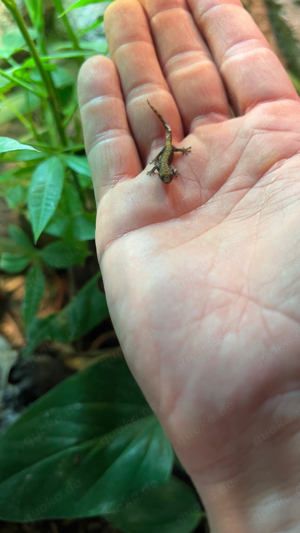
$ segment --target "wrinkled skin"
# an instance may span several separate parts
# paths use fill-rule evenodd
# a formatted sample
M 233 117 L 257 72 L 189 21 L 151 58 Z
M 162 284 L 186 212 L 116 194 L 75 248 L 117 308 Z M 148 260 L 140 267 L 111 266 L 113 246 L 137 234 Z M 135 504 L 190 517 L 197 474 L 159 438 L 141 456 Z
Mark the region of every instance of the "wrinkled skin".
M 111 59 L 95 56 L 83 65 L 79 78 L 79 98 L 86 145 L 98 206 L 96 242 L 111 316 L 129 365 L 204 501 L 213 533 L 300 532 L 300 455 L 300 101 L 286 73 L 251 18 L 236 0 L 226 4 L 219 0 L 117 0 L 106 10 L 105 23 Z M 147 165 L 164 145 L 165 132 L 147 105 L 148 97 L 172 128 L 174 146 L 192 146 L 189 157 L 175 155 L 174 163 L 180 174 L 165 186 L 157 176 L 146 176 Z

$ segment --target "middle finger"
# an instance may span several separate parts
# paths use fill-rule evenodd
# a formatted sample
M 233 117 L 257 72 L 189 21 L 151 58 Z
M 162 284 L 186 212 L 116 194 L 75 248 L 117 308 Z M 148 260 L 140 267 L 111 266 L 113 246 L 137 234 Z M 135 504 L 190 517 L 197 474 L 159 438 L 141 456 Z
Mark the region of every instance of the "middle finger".
M 126 103 L 129 122 L 143 162 L 148 158 L 150 145 L 157 137 L 148 119 L 149 109 L 146 103 L 146 97 L 155 104 L 158 98 L 152 99 L 152 93 L 159 92 L 160 109 L 164 114 L 165 120 L 170 123 L 174 134 L 175 143 L 181 141 L 183 136 L 181 120 L 182 119 L 185 131 L 189 132 L 192 121 L 197 117 L 204 121 L 216 121 L 228 119 L 231 115 L 223 85 L 210 55 L 193 22 L 190 14 L 182 6 L 179 20 L 178 6 L 179 2 L 175 0 L 177 16 L 174 9 L 163 11 L 161 19 L 159 12 L 150 23 L 155 25 L 153 29 L 157 50 L 154 46 L 147 18 L 141 4 L 136 0 L 115 0 L 106 11 L 105 28 L 111 57 L 117 66 Z M 174 25 L 171 20 L 163 22 L 164 16 L 171 15 L 174 20 Z M 170 91 L 173 92 L 180 116 L 174 105 Z M 173 28 L 166 38 L 165 25 Z M 158 52 L 167 80 L 161 69 L 157 54 Z M 152 7 L 147 13 L 152 18 Z M 162 8 L 166 1 L 160 0 Z M 182 43 L 178 49 L 179 36 Z
M 217 68 L 205 43 L 200 34 L 186 5 L 185 0 L 139 0 L 147 13 L 158 57 L 167 82 L 174 96 L 181 115 L 186 133 L 190 130 L 191 122 L 194 127 L 200 123 L 210 123 L 228 119 L 232 116 L 224 87 Z

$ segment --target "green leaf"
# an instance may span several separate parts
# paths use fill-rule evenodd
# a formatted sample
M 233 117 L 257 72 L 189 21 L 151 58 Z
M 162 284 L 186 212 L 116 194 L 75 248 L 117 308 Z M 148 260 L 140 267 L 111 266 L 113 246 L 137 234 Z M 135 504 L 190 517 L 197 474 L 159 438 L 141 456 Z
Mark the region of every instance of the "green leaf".
M 84 42 L 86 43 L 84 47 L 83 45 L 82 48 L 84 48 L 88 50 L 93 50 L 99 53 L 103 54 L 108 53 L 108 50 L 106 38 L 98 36 L 93 42 L 88 42 L 81 39 L 80 44 Z
M 48 264 L 52 267 L 57 269 L 61 269 L 70 267 L 76 264 L 83 264 L 86 257 L 90 254 L 87 247 L 87 243 L 77 243 L 73 245 L 69 244 L 64 241 L 59 241 L 50 244 L 44 247 L 40 253 L 41 258 Z
M 3 35 L 1 39 L 1 43 L 3 48 L 9 48 L 15 50 L 21 49 L 24 45 L 25 41 L 22 35 L 19 30 L 11 30 L 13 31 L 5 32 Z
M 34 26 L 35 26 L 39 33 L 43 33 L 42 32 L 44 26 L 43 9 L 43 0 L 24 0 L 27 9 L 32 22 Z
M 74 185 L 66 181 L 64 187 L 60 203 L 58 208 L 45 230 L 45 232 L 53 236 L 62 237 L 66 240 L 71 241 L 79 241 L 94 240 L 95 236 L 95 213 L 85 213 L 79 194 Z
M 24 38 L 20 31 L 16 29 L 3 33 L 1 40 L 2 48 L 10 50 L 10 55 L 26 46 L 26 43 Z M 31 38 L 35 39 L 37 35 L 35 28 L 28 28 L 28 32 Z
M 57 66 L 55 72 L 52 73 L 52 77 L 55 85 L 55 87 L 59 88 L 72 85 L 76 82 L 67 70 L 61 67 Z
M 29 248 L 33 252 L 34 248 L 31 241 L 29 237 L 22 229 L 17 226 L 10 224 L 9 227 L 9 232 L 11 236 L 14 241 L 17 244 L 22 247 Z
M 88 177 L 88 176 L 81 174 L 79 174 L 78 177 L 78 181 L 80 185 L 83 190 L 89 188 L 89 189 L 93 189 L 93 184 L 91 178 Z
M 70 218 L 66 215 L 59 213 L 57 213 L 49 224 L 45 230 L 46 233 L 57 237 L 63 237 L 67 240 L 87 241 L 95 239 L 95 225 L 96 213 L 88 213 L 75 215 Z
M 88 5 L 93 4 L 106 2 L 106 0 L 80 0 L 68 8 L 62 13 L 58 16 L 61 17 L 71 10 Z
M 22 207 L 26 204 L 27 200 L 27 195 L 28 191 L 27 187 L 26 187 L 19 185 L 18 186 L 12 187 L 6 190 L 5 195 L 5 199 L 8 205 L 11 209 L 14 209 Z
M 25 248 L 21 247 L 12 240 L 8 238 L 6 238 L 0 237 L 0 253 L 7 252 L 10 254 L 26 254 L 28 253 L 28 249 L 23 249 Z
M 39 152 L 36 149 L 31 146 L 19 143 L 19 142 L 13 139 L 6 137 L 0 137 L 0 153 L 5 153 L 9 151 L 22 150 L 27 150 Z
M 84 39 L 80 39 L 79 42 L 80 49 L 83 51 L 87 50 L 91 50 L 99 49 L 98 47 L 103 45 L 107 47 L 107 42 L 105 38 L 97 35 L 95 41 L 91 42 Z M 44 57 L 52 58 L 52 54 L 54 54 L 54 58 L 58 50 L 73 50 L 74 46 L 72 42 L 64 41 L 56 41 L 48 46 L 49 51 L 49 55 Z M 81 29 L 77 32 L 80 33 Z M 102 18 L 103 21 L 103 17 Z
M 28 327 L 37 313 L 41 299 L 43 295 L 45 288 L 45 279 L 42 271 L 38 262 L 36 262 L 30 269 L 26 278 L 25 289 L 25 293 L 22 310 L 24 322 L 26 327 Z
M 127 501 L 115 508 L 115 513 L 107 514 L 107 519 L 118 527 L 125 533 L 191 533 L 199 523 L 204 514 L 201 510 L 196 492 L 183 482 L 172 476 L 165 484 L 158 486 L 151 481 L 145 484 L 144 490 L 131 501 Z
M 41 163 L 35 170 L 30 184 L 28 198 L 28 204 L 30 216 L 34 233 L 35 243 L 55 211 L 62 193 L 64 178 L 64 169 L 62 164 L 58 158 L 52 157 Z
M 78 215 L 73 218 L 74 228 L 73 227 L 74 236 L 80 241 L 94 240 L 95 238 L 96 213 L 87 213 L 82 215 Z
M 38 344 L 45 339 L 50 339 L 62 343 L 70 342 L 83 336 L 97 325 L 108 317 L 108 311 L 106 301 L 104 295 L 100 292 L 97 282 L 100 274 L 98 274 L 88 282 L 78 293 L 68 305 L 59 312 L 51 315 L 45 318 L 35 318 L 28 329 L 28 343 L 22 353 L 26 357 L 31 355 Z
M 19 71 L 15 72 L 15 76 L 25 81 L 26 82 L 33 82 L 38 84 L 42 84 L 43 82 L 42 76 L 37 68 L 28 71 L 20 69 Z M 55 74 L 57 69 L 56 66 L 49 63 L 44 63 L 43 68 L 47 71 L 51 71 L 53 75 L 54 74 Z
M 50 55 L 40 57 L 40 60 L 44 63 L 48 61 L 68 59 L 93 55 L 93 49 L 90 45 L 86 50 L 72 51 L 67 51 L 59 53 L 54 53 Z M 22 68 L 31 68 L 35 66 L 35 62 L 32 58 L 28 58 L 22 66 Z M 107 46 L 104 42 L 99 45 L 99 54 L 106 50 Z
M 84 208 L 78 191 L 74 184 L 66 181 L 61 199 L 60 206 L 63 213 L 69 217 L 80 214 L 84 213 Z
M 98 515 L 111 511 L 125 499 L 131 499 L 133 495 L 142 491 L 146 483 L 163 484 L 169 477 L 173 461 L 172 448 L 134 380 L 123 358 L 103 358 L 95 365 L 63 382 L 30 406 L 0 439 L 0 518 L 11 521 L 26 521 L 56 518 L 73 518 Z
M 66 155 L 60 155 L 61 159 L 65 162 L 68 167 L 79 174 L 82 174 L 91 178 L 91 174 L 87 158 L 86 156 Z
M 8 59 L 9 58 L 14 54 L 16 50 L 13 48 L 0 48 L 0 58 L 4 59 Z
M 30 112 L 37 110 L 41 105 L 40 98 L 30 92 L 26 92 L 22 89 L 15 89 L 15 91 L 9 96 L 7 98 L 12 106 L 16 108 L 21 113 L 25 115 Z M 5 124 L 9 122 L 15 118 L 14 112 L 3 102 L 0 105 L 0 125 Z
M 15 68 L 10 68 L 4 70 L 0 68 L 0 72 L 1 76 L 8 79 L 15 85 L 17 85 L 38 96 L 44 100 L 46 100 L 47 96 L 45 91 L 40 88 L 36 86 L 35 87 L 30 84 L 24 83 L 24 81 L 19 80 L 14 74 L 15 69 L 16 70 L 20 70 L 20 67 L 13 67 Z
M 42 159 L 46 157 L 47 155 L 46 153 L 34 151 L 24 150 L 20 150 L 16 151 L 10 151 L 6 153 L 1 156 L 1 162 L 9 162 L 28 161 L 38 159 Z
M 31 259 L 29 258 L 27 254 L 11 254 L 6 252 L 2 254 L 0 261 L 0 269 L 6 272 L 11 273 L 18 273 L 23 271 L 29 264 Z
M 12 82 L 8 81 L 7 78 L 4 77 L 0 75 L 0 94 L 3 94 L 8 91 L 14 86 Z M 0 58 L 1 56 L 3 54 L 0 54 Z
M 47 226 L 44 231 L 48 234 L 57 237 L 65 238 L 66 242 L 67 241 L 77 240 L 73 236 L 74 232 L 73 231 L 73 227 L 70 221 L 66 215 L 57 210 Z
M 94 29 L 99 26 L 99 25 L 103 23 L 103 16 L 101 16 L 98 20 L 91 25 L 89 27 L 78 30 L 78 35 L 81 37 L 90 31 Z

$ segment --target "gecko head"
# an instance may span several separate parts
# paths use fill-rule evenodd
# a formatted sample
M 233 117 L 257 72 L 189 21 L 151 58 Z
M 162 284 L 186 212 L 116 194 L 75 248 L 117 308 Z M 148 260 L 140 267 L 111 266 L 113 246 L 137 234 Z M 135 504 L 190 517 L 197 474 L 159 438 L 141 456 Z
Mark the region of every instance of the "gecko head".
M 164 172 L 161 176 L 160 174 L 160 179 L 164 182 L 162 183 L 168 184 L 172 181 L 174 174 L 170 168 L 170 171 L 166 172 Z

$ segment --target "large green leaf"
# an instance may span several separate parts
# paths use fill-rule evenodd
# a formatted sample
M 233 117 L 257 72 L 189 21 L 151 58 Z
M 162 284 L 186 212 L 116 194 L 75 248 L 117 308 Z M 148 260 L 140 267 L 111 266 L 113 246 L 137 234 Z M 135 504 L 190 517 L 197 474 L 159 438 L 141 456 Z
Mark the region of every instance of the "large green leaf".
M 51 157 L 37 166 L 33 174 L 29 189 L 28 198 L 28 203 L 31 220 L 33 228 L 35 241 L 36 241 L 54 213 L 60 199 L 63 187 L 64 177 L 64 169 L 60 160 L 55 157 Z
M 30 261 L 30 257 L 26 254 L 11 254 L 6 252 L 2 254 L 0 261 L 0 269 L 8 273 L 17 273 L 21 272 L 29 265 Z
M 1 40 L 1 45 L 5 48 L 9 48 L 13 50 L 14 51 L 16 51 L 23 48 L 26 44 L 25 40 L 19 29 L 14 29 L 10 31 L 8 31 L 3 33 Z M 28 32 L 31 38 L 35 39 L 37 35 L 35 29 L 33 28 L 28 28 Z
M 85 213 L 79 194 L 75 187 L 71 183 L 65 182 L 63 191 L 60 203 L 56 212 L 45 229 L 46 233 L 72 241 L 83 241 L 90 240 L 95 238 L 95 213 Z
M 7 252 L 11 254 L 24 254 L 28 253 L 28 248 L 24 248 L 24 247 L 19 245 L 14 241 L 12 239 L 0 237 L 0 253 Z
M 19 143 L 18 141 L 8 137 L 0 137 L 0 153 L 5 153 L 9 151 L 22 150 L 37 151 L 36 149 L 31 146 Z
M 25 47 L 26 49 L 26 43 L 24 38 L 20 31 L 16 29 L 11 30 L 13 31 L 8 31 L 4 32 L 2 38 L 1 37 L 0 57 L 9 58 L 11 55 Z M 36 30 L 33 28 L 28 28 L 28 31 L 32 39 L 36 38 Z
M 63 161 L 67 164 L 67 166 L 79 174 L 82 174 L 91 178 L 91 174 L 87 158 L 86 156 L 80 156 L 65 154 L 67 155 L 62 155 L 60 156 Z
M 74 214 L 69 217 L 61 212 L 57 212 L 47 226 L 44 232 L 57 237 L 63 237 L 69 240 L 76 240 L 81 241 L 94 240 L 95 236 L 95 221 L 96 217 L 95 213 Z
M 139 495 L 135 495 L 135 498 L 123 502 L 116 508 L 114 513 L 107 514 L 107 519 L 113 523 L 125 533 L 191 533 L 199 523 L 204 514 L 201 510 L 196 492 L 190 488 L 187 484 L 172 476 L 165 484 L 159 486 L 152 482 L 146 483 L 144 488 Z
M 14 51 L 21 50 L 25 43 L 25 41 L 22 35 L 19 30 L 13 29 L 15 30 L 9 31 L 4 33 L 1 39 L 1 44 L 4 49 L 11 49 Z
M 114 510 L 124 499 L 130 499 L 135 493 L 140 493 L 147 482 L 158 484 L 164 483 L 169 477 L 173 461 L 172 449 L 161 428 L 158 421 L 151 411 L 133 378 L 123 358 L 115 357 L 102 359 L 95 365 L 63 382 L 33 404 L 0 439 L 0 518 L 12 521 L 28 521 L 48 518 L 71 518 L 102 514 Z
M 1 158 L 1 162 L 5 163 L 23 161 L 28 161 L 40 159 L 44 159 L 47 155 L 46 153 L 30 150 L 24 149 L 26 150 L 20 149 L 18 150 L 12 150 L 2 154 Z
M 23 309 L 22 307 L 24 323 L 27 328 L 37 313 L 42 296 L 44 292 L 45 286 L 45 279 L 42 271 L 38 262 L 36 262 L 29 271 L 29 272 L 26 278 L 25 289 L 25 294 L 23 302 Z
M 73 245 L 67 243 L 63 241 L 59 241 L 50 244 L 44 247 L 40 253 L 43 260 L 48 264 L 54 268 L 59 269 L 67 268 L 80 263 L 82 264 L 87 256 L 90 255 L 88 248 L 86 243 L 77 243 Z
M 23 352 L 24 357 L 29 356 L 33 353 L 36 346 L 43 340 L 47 338 L 58 342 L 65 343 L 70 342 L 84 335 L 109 316 L 105 298 L 98 288 L 98 279 L 100 274 L 97 274 L 83 287 L 68 305 L 59 312 L 51 315 L 45 318 L 35 318 L 32 322 L 27 332 L 28 338 L 28 343 Z
M 22 247 L 28 248 L 32 253 L 34 250 L 31 240 L 27 234 L 19 227 L 12 224 L 10 224 L 9 227 L 9 232 L 11 236 L 15 243 Z
M 22 207 L 27 203 L 27 197 L 28 191 L 27 187 L 22 186 L 20 185 L 16 185 L 18 186 L 8 188 L 5 193 L 5 199 L 8 205 L 11 209 L 14 209 Z

